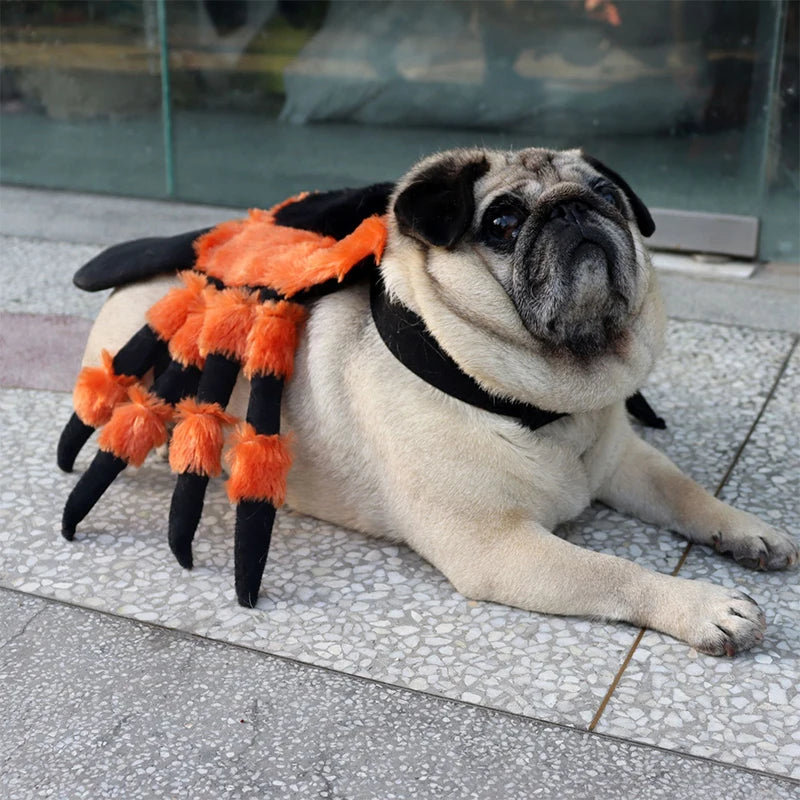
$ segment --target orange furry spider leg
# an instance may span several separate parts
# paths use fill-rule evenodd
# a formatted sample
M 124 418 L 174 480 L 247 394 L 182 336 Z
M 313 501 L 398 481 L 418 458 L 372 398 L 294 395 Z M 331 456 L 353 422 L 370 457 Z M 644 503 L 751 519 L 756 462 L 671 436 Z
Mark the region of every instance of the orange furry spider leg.
M 300 328 L 305 322 L 306 310 L 294 302 L 282 301 L 276 303 L 266 303 L 259 308 L 254 325 L 248 338 L 244 369 L 251 385 L 246 421 L 233 438 L 233 447 L 229 455 L 230 477 L 227 486 L 229 499 L 237 504 L 234 551 L 235 585 L 238 603 L 246 607 L 255 607 L 268 555 L 276 509 L 284 503 L 287 476 L 291 463 L 291 455 L 286 437 L 280 436 L 280 407 L 284 381 L 291 376 Z
M 242 289 L 230 288 L 220 290 L 210 289 L 205 292 L 205 312 L 195 344 L 204 362 L 196 399 L 180 405 L 181 420 L 174 430 L 169 462 L 178 475 L 171 502 L 168 529 L 168 539 L 171 550 L 180 564 L 189 570 L 193 565 L 192 542 L 200 520 L 209 478 L 219 473 L 221 453 L 224 441 L 224 427 L 236 421 L 224 412 L 239 374 L 259 295 Z

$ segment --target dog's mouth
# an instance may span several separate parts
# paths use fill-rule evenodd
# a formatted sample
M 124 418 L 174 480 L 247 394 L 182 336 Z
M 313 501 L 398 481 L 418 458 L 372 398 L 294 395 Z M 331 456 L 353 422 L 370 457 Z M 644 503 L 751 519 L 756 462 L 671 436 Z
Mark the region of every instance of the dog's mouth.
M 514 255 L 512 279 L 512 298 L 525 325 L 535 338 L 580 357 L 595 357 L 614 347 L 630 318 L 638 272 L 635 247 L 628 227 L 579 199 L 573 203 L 563 203 L 541 220 L 530 219 L 520 234 Z

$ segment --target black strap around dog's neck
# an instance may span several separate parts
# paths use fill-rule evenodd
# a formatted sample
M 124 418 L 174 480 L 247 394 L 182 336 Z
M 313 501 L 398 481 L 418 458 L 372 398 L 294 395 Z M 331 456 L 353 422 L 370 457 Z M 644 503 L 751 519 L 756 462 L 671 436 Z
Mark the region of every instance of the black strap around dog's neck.
M 427 329 L 422 319 L 406 306 L 390 300 L 379 278 L 371 282 L 370 295 L 372 315 L 379 334 L 390 351 L 403 365 L 427 383 L 457 399 L 482 409 L 516 419 L 524 426 L 531 430 L 535 430 L 566 415 L 541 409 L 535 406 L 518 401 L 500 398 L 487 392 L 472 378 L 462 371 L 456 363 L 440 346 Z
M 547 411 L 520 401 L 502 399 L 484 390 L 476 381 L 461 370 L 456 363 L 441 347 L 427 329 L 422 319 L 404 305 L 390 300 L 379 277 L 375 276 L 371 282 L 370 297 L 372 316 L 380 336 L 393 355 L 407 368 L 427 383 L 457 399 L 482 409 L 516 419 L 524 426 L 533 431 L 567 415 L 563 413 Z M 627 411 L 646 426 L 658 429 L 666 428 L 666 422 L 655 413 L 641 393 L 637 392 L 626 400 Z

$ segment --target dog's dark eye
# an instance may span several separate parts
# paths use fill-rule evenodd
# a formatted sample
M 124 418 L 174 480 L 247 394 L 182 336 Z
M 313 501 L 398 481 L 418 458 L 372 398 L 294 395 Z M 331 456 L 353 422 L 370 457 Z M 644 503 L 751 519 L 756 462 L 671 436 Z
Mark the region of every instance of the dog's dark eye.
M 595 192 L 602 200 L 620 210 L 623 210 L 618 196 L 615 190 L 609 184 L 602 184 L 594 188 Z
M 491 225 L 491 232 L 499 238 L 507 239 L 515 239 L 519 232 L 520 221 L 518 214 L 513 213 L 503 213 L 493 219 Z
M 484 227 L 487 237 L 490 241 L 509 244 L 514 242 L 518 235 L 524 219 L 524 214 L 516 208 L 509 206 L 497 206 L 489 210 L 485 216 Z

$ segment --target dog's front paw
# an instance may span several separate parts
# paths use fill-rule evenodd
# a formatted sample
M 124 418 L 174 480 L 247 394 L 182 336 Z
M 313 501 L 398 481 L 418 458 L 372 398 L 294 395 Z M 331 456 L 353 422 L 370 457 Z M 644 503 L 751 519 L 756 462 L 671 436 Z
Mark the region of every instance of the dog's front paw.
M 732 656 L 736 653 L 749 649 L 763 640 L 766 623 L 765 615 L 756 602 L 745 593 L 701 581 L 689 581 L 692 585 L 692 602 L 694 608 L 687 609 L 687 642 L 700 652 L 717 656 L 723 655 Z
M 666 584 L 658 602 L 652 608 L 653 614 L 649 626 L 661 630 L 685 641 L 700 652 L 716 656 L 723 655 L 732 656 L 737 653 L 751 648 L 763 640 L 766 623 L 764 613 L 753 599 L 742 592 L 705 582 L 678 578 L 665 578 Z
M 756 569 L 775 570 L 790 568 L 798 563 L 798 545 L 792 537 L 767 525 L 752 515 L 739 512 L 724 529 L 712 535 L 712 543 L 716 551 L 729 555 L 745 566 Z

